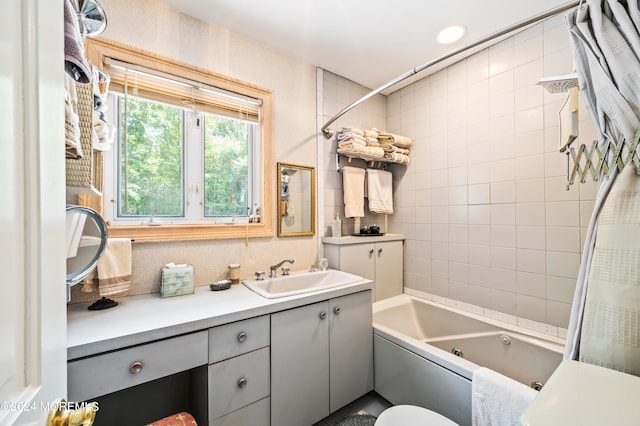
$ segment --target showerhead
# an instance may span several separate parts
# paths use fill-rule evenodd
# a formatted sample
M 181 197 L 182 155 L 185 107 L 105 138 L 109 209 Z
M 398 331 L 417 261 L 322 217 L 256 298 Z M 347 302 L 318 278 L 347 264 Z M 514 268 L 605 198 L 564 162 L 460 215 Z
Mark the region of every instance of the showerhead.
M 578 87 L 578 79 L 576 73 L 569 74 L 549 77 L 541 77 L 537 84 L 542 86 L 550 93 L 559 93 L 568 92 L 569 89 L 573 87 Z

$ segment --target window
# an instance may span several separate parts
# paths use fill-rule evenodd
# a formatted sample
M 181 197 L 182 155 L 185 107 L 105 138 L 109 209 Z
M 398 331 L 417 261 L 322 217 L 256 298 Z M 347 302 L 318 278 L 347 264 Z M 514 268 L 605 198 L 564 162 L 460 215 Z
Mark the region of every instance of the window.
M 112 45 L 104 41 L 90 40 L 87 52 L 98 56 L 92 62 L 98 62 L 111 78 L 107 107 L 107 119 L 117 128 L 113 149 L 104 154 L 103 213 L 109 224 L 110 236 L 127 236 L 141 241 L 187 239 L 234 238 L 272 235 L 272 201 L 270 117 L 271 96 L 270 92 L 164 59 Z

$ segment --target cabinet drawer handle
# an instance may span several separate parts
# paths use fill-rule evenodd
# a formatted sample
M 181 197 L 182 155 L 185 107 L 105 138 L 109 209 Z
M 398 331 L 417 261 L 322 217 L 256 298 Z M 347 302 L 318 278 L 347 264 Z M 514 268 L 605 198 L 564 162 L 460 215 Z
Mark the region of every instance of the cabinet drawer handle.
M 240 342 L 244 342 L 247 338 L 247 333 L 243 331 L 238 334 L 237 339 Z
M 246 387 L 247 383 L 247 379 L 243 377 L 238 380 L 237 384 L 239 388 L 243 388 Z
M 129 370 L 131 374 L 137 374 L 141 372 L 143 368 L 143 363 L 140 361 L 136 361 L 130 365 Z
M 334 309 L 334 313 L 337 315 L 339 315 L 341 312 L 341 308 L 339 307 L 335 307 Z
M 322 320 L 326 319 L 327 315 L 326 312 L 322 311 L 319 315 L 320 319 Z

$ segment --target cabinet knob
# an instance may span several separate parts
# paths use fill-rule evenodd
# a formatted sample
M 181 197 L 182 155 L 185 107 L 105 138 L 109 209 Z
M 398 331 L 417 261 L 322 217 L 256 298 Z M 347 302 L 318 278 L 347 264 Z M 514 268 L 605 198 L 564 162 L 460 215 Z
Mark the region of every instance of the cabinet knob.
M 247 333 L 243 331 L 244 332 L 240 332 L 237 337 L 238 342 L 244 342 L 247 338 Z
M 341 311 L 341 308 L 339 307 L 335 307 L 334 309 L 334 313 L 337 315 L 339 315 Z
M 137 374 L 141 372 L 143 368 L 143 363 L 140 361 L 136 361 L 130 365 L 129 370 L 131 374 Z
M 322 320 L 326 319 L 327 315 L 326 312 L 322 311 L 319 315 L 320 319 Z
M 246 387 L 247 383 L 247 379 L 243 377 L 238 380 L 237 384 L 239 388 L 243 388 Z
M 381 248 L 378 249 L 378 254 L 380 255 L 382 253 L 383 249 Z
M 370 257 L 374 252 L 374 249 L 370 249 L 369 253 Z

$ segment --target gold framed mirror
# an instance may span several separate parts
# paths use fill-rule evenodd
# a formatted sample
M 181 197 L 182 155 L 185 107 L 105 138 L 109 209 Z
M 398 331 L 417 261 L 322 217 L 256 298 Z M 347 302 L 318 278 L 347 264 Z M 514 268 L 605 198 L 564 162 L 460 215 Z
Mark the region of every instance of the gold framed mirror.
M 277 167 L 278 197 L 277 210 L 277 233 L 278 237 L 299 236 L 309 236 L 315 234 L 315 168 L 306 166 L 278 162 Z

